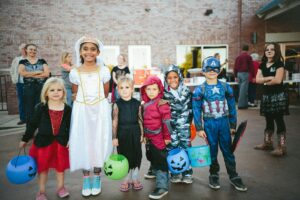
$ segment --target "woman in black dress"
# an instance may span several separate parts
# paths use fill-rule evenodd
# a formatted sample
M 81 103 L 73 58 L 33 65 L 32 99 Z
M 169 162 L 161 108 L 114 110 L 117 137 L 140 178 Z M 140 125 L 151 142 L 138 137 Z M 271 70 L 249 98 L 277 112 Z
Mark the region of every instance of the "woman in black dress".
M 260 150 L 273 150 L 271 154 L 275 156 L 281 156 L 286 154 L 286 128 L 283 116 L 289 114 L 288 105 L 288 98 L 283 85 L 284 70 L 284 66 L 283 59 L 281 54 L 280 47 L 277 43 L 270 43 L 265 46 L 264 57 L 263 55 L 261 66 L 260 64 L 256 78 L 257 84 L 263 84 L 263 92 L 260 109 L 260 115 L 265 116 L 266 122 L 266 126 L 264 136 L 264 143 L 255 147 L 255 149 Z M 274 120 L 277 127 L 277 133 L 278 145 L 276 149 L 274 150 L 273 149 L 272 136 L 274 132 Z
M 139 175 L 139 170 L 141 163 L 142 155 L 141 144 L 143 141 L 143 130 L 142 121 L 141 106 L 141 102 L 132 97 L 133 89 L 133 81 L 129 78 L 124 76 L 119 78 L 117 87 L 120 97 L 113 105 L 113 145 L 117 147 L 118 153 L 124 155 L 128 159 L 129 163 L 129 171 L 128 175 L 125 180 L 121 185 L 120 190 L 124 192 L 128 191 L 132 185 L 134 190 L 139 190 L 143 188 L 142 184 L 138 181 Z

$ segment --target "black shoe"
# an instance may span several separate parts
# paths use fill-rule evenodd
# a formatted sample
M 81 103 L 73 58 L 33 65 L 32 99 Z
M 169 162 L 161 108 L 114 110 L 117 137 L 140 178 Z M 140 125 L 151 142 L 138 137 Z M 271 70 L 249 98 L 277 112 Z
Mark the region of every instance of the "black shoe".
M 213 174 L 209 176 L 209 187 L 216 190 L 220 189 L 219 176 L 215 174 Z
M 148 174 L 144 174 L 144 178 L 148 179 L 152 179 L 156 178 L 156 176 L 155 172 L 151 169 L 149 169 L 147 173 Z
M 154 199 L 160 199 L 168 193 L 168 190 L 161 188 L 156 188 L 150 195 L 149 193 L 149 198 Z
M 242 179 L 238 176 L 235 177 L 230 179 L 231 184 L 235 187 L 236 190 L 241 191 L 247 191 L 247 188 L 242 181 Z
M 176 175 L 178 174 L 174 175 L 171 175 L 170 180 L 171 183 L 180 183 L 181 182 L 181 178 L 180 175 Z
M 18 125 L 22 125 L 26 123 L 26 122 L 21 120 L 16 124 Z
M 182 181 L 184 183 L 188 184 L 192 184 L 193 183 L 193 179 L 191 175 L 187 176 L 183 176 Z

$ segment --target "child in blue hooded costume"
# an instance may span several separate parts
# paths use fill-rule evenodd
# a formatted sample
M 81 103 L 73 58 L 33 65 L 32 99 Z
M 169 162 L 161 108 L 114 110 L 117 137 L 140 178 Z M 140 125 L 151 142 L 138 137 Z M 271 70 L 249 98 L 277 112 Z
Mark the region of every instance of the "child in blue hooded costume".
M 220 72 L 220 61 L 213 57 L 208 57 L 203 61 L 202 68 L 204 74 L 206 78 L 206 81 L 195 89 L 193 93 L 192 102 L 194 121 L 197 133 L 200 137 L 207 138 L 209 143 L 212 163 L 210 167 L 209 185 L 211 188 L 216 190 L 220 188 L 219 179 L 219 175 L 218 175 L 220 168 L 217 158 L 218 150 L 219 145 L 224 158 L 226 168 L 232 185 L 239 191 L 246 191 L 247 189 L 238 175 L 236 171 L 236 166 L 235 157 L 231 150 L 231 136 L 235 131 L 237 118 L 234 95 L 232 88 L 226 83 L 220 81 L 216 78 Z

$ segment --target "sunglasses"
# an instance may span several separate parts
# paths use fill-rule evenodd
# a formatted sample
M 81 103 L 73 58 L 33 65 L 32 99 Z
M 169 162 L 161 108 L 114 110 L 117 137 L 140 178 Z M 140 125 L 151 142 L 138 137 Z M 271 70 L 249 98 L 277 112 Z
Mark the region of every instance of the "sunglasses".
M 212 72 L 219 73 L 220 72 L 220 68 L 208 67 L 210 66 L 206 67 L 205 72 L 209 72 L 214 71 Z

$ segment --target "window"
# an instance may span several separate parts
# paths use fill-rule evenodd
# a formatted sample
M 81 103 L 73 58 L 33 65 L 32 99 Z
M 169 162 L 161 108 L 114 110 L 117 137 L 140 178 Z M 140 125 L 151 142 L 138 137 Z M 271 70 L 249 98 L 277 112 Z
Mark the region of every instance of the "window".
M 185 58 L 187 54 L 191 53 L 191 50 L 196 47 L 197 48 L 199 48 L 199 50 L 201 53 L 201 60 L 209 56 L 214 56 L 215 53 L 219 53 L 220 55 L 220 62 L 222 63 L 226 62 L 225 61 L 228 57 L 228 45 L 177 45 L 176 48 L 177 65 L 182 65 L 186 60 L 186 58 Z M 228 67 L 227 63 L 224 67 L 227 69 Z
M 101 55 L 106 66 L 115 66 L 119 63 L 117 63 L 117 58 L 120 53 L 120 47 L 118 46 L 104 46 L 103 54 L 101 51 L 101 54 L 99 55 Z
M 128 50 L 128 64 L 131 72 L 135 70 L 135 69 L 139 69 L 150 68 L 151 66 L 151 46 L 149 45 L 129 45 Z

